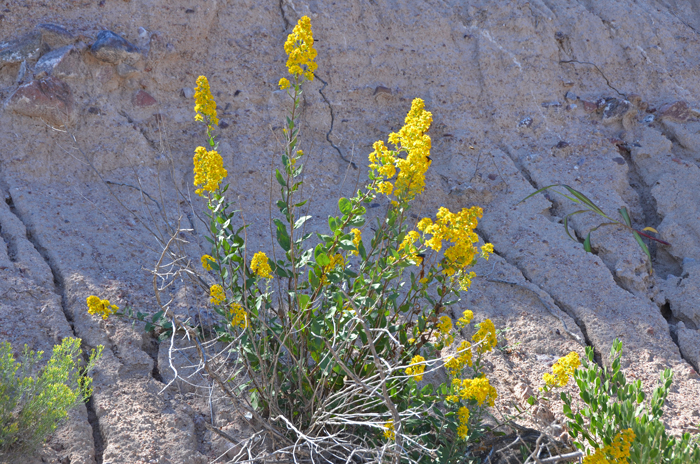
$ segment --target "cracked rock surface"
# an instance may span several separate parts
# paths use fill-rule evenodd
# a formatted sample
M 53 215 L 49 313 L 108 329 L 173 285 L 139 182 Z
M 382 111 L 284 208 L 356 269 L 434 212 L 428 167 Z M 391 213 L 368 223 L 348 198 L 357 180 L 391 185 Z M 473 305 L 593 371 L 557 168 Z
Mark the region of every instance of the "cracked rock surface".
M 506 327 L 507 349 L 495 351 L 487 361 L 504 411 L 525 401 L 557 358 L 591 344 L 604 362 L 614 337 L 624 342 L 626 373 L 652 389 L 664 367 L 674 369 L 674 386 L 669 397 L 667 424 L 674 433 L 694 430 L 699 412 L 700 293 L 700 82 L 697 78 L 700 47 L 700 11 L 692 0 L 592 2 L 577 0 L 532 1 L 324 2 L 309 1 L 145 0 L 95 2 L 8 0 L 0 12 L 0 186 L 5 200 L 0 206 L 0 340 L 45 351 L 66 336 L 79 336 L 88 348 L 101 344 L 106 348 L 95 374 L 93 399 L 76 410 L 37 455 L 21 462 L 122 463 L 206 463 L 232 450 L 205 427 L 211 423 L 235 435 L 247 430 L 234 411 L 181 382 L 172 383 L 167 350 L 137 324 L 87 315 L 85 300 L 91 293 L 148 314 L 157 312 L 151 273 L 164 238 L 177 223 L 188 230 L 183 250 L 197 262 L 206 249 L 205 227 L 196 215 L 204 206 L 192 191 L 192 153 L 205 139 L 193 116 L 193 88 L 198 75 L 208 76 L 221 119 L 219 149 L 229 173 L 230 191 L 247 224 L 250 248 L 272 252 L 269 224 L 270 173 L 281 147 L 273 134 L 281 128 L 287 100 L 276 84 L 286 73 L 283 43 L 301 15 L 311 16 L 318 57 L 320 79 L 305 88 L 302 128 L 307 159 L 305 195 L 311 197 L 315 227 L 321 230 L 339 195 L 348 196 L 365 177 L 372 143 L 400 127 L 413 98 L 422 97 L 433 114 L 431 167 L 426 178 L 426 192 L 413 204 L 415 217 L 432 216 L 440 205 L 455 209 L 477 205 L 485 210 L 477 232 L 495 246 L 496 256 L 475 268 L 479 276 L 453 315 L 470 308 L 478 321 L 490 317 L 498 327 Z M 577 208 L 553 192 L 519 202 L 537 189 L 559 182 L 583 192 L 612 217 L 624 205 L 637 228 L 653 227 L 670 246 L 651 244 L 652 264 L 625 230 L 607 226 L 591 234 L 594 253 L 585 253 L 580 242 L 601 220 L 593 215 L 574 215 L 569 224 L 574 242 L 565 233 L 561 219 Z M 206 295 L 183 286 L 170 289 L 179 313 L 206 320 Z M 561 418 L 559 403 L 532 419 L 542 428 Z M 185 356 L 173 365 L 197 378 Z M 383 214 L 388 202 L 382 200 L 369 209 L 371 215 Z

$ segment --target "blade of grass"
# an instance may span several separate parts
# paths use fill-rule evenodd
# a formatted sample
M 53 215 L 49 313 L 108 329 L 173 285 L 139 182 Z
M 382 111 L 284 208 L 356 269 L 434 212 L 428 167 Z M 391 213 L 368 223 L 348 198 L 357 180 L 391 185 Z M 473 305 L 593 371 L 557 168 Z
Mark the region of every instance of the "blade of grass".
M 575 196 L 584 204 L 590 208 L 595 212 L 600 215 L 609 219 L 607 215 L 596 205 L 587 197 L 584 194 L 569 186 L 564 184 L 563 187 L 567 189 L 571 194 Z
M 567 234 L 573 241 L 577 241 L 577 240 L 573 238 L 571 234 L 569 233 L 568 224 L 568 218 L 576 214 L 590 212 L 589 210 L 580 210 L 567 214 L 564 218 L 564 222 L 565 230 Z

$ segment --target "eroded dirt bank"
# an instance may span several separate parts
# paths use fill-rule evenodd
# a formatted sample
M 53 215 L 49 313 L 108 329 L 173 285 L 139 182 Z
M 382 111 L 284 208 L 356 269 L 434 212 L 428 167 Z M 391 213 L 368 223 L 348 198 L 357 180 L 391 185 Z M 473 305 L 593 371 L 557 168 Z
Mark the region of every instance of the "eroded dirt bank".
M 232 187 L 247 223 L 263 225 L 249 236 L 252 246 L 269 249 L 268 206 L 271 167 L 279 147 L 274 135 L 281 125 L 286 100 L 276 85 L 285 72 L 283 44 L 291 26 L 304 14 L 312 17 L 320 77 L 306 91 L 303 120 L 308 160 L 307 189 L 319 224 L 364 177 L 372 143 L 400 126 L 413 98 L 422 97 L 433 114 L 433 159 L 425 194 L 414 204 L 417 217 L 432 215 L 441 204 L 454 209 L 478 204 L 486 211 L 478 230 L 499 255 L 475 269 L 480 275 L 460 307 L 508 328 L 513 347 L 490 358 L 503 409 L 525 399 L 557 357 L 589 344 L 605 356 L 615 336 L 624 340 L 628 374 L 653 386 L 662 368 L 671 366 L 676 378 L 668 406 L 668 426 L 678 433 L 698 424 L 700 388 L 700 116 L 700 9 L 691 1 L 437 1 L 423 2 L 159 0 L 41 1 L 2 1 L 0 12 L 0 181 L 5 201 L 0 204 L 0 339 L 45 350 L 65 336 L 78 335 L 91 347 L 102 343 L 107 348 L 95 376 L 95 394 L 87 407 L 78 409 L 42 452 L 44 462 L 97 463 L 205 463 L 227 450 L 201 423 L 223 426 L 236 417 L 180 384 L 160 393 L 169 375 L 154 340 L 125 322 L 88 316 L 84 298 L 96 293 L 119 305 L 155 312 L 150 270 L 159 253 L 157 238 L 180 218 L 192 230 L 188 252 L 196 259 L 206 248 L 201 224 L 174 187 L 186 193 L 191 183 L 191 157 L 203 134 L 193 120 L 192 90 L 197 75 L 207 74 L 220 109 L 221 147 Z M 646 258 L 629 235 L 608 227 L 593 233 L 594 255 L 566 237 L 560 220 L 576 208 L 553 194 L 518 203 L 537 188 L 564 182 L 585 193 L 609 214 L 626 205 L 638 227 L 653 226 L 672 247 L 652 246 L 654 275 L 648 274 Z M 195 310 L 205 297 L 179 289 L 173 292 L 184 312 Z M 578 214 L 570 223 L 581 241 L 598 219 Z M 559 405 L 540 413 L 541 424 L 552 421 Z

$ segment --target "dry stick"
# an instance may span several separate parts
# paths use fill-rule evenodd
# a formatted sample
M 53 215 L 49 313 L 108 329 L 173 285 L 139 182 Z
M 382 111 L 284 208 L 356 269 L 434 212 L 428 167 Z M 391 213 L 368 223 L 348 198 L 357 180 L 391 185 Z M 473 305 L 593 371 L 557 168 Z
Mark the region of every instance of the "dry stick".
M 395 441 L 396 445 L 399 450 L 403 448 L 402 443 L 402 434 L 401 419 L 397 409 L 390 397 L 387 390 L 386 383 L 386 375 L 380 362 L 379 361 L 379 357 L 371 335 L 371 331 L 367 325 L 363 317 L 359 311 L 353 300 L 346 292 L 341 290 L 352 306 L 359 320 L 368 336 L 367 337 L 368 342 L 373 355 L 373 361 L 381 376 L 382 381 L 381 385 L 385 403 L 392 414 L 394 422 L 398 427 Z M 394 454 L 393 461 L 395 464 L 399 463 L 400 452 L 399 454 Z
M 157 303 L 166 316 L 170 318 L 174 325 L 186 332 L 195 342 L 198 354 L 208 374 L 217 384 L 228 397 L 240 406 L 240 400 L 211 368 L 204 352 L 197 338 L 196 332 L 188 326 L 184 325 L 169 307 L 163 305 L 161 301 L 157 280 L 160 268 L 167 251 L 175 240 L 179 240 L 177 234 L 173 234 L 167 243 L 154 269 L 153 286 Z M 242 407 L 253 416 L 261 425 L 272 433 L 278 436 L 284 441 L 289 441 L 267 423 L 254 408 Z M 247 417 L 243 415 L 244 420 L 253 428 L 255 428 Z

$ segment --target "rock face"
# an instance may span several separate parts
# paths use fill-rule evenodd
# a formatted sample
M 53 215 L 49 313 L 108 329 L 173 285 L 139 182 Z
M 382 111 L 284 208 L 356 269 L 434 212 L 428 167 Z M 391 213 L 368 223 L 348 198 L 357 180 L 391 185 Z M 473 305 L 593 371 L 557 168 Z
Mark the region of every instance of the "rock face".
M 61 126 L 70 125 L 76 116 L 72 91 L 66 83 L 54 77 L 48 77 L 43 79 L 35 80 L 16 89 L 5 104 L 5 108 L 18 114 L 35 118 L 39 118 L 54 126 Z
M 700 267 L 700 82 L 693 66 L 700 52 L 700 13 L 692 0 L 667 2 L 553 0 L 546 2 L 429 2 L 283 1 L 281 7 L 251 0 L 191 2 L 176 0 L 6 2 L 0 13 L 0 183 L 4 196 L 0 209 L 0 339 L 45 350 L 64 336 L 79 336 L 87 347 L 105 345 L 105 355 L 95 373 L 93 400 L 53 437 L 37 461 L 83 463 L 206 462 L 232 450 L 203 425 L 211 423 L 242 439 L 248 431 L 234 408 L 206 382 L 182 340 L 176 340 L 172 362 L 169 342 L 160 343 L 127 320 L 94 318 L 87 313 L 84 300 L 92 293 L 149 314 L 156 313 L 151 270 L 178 217 L 186 230 L 184 249 L 195 263 L 208 250 L 204 227 L 193 212 L 205 207 L 192 192 L 192 150 L 205 143 L 203 128 L 193 120 L 193 88 L 198 75 L 208 75 L 222 122 L 216 133 L 236 205 L 250 225 L 249 249 L 271 252 L 268 225 L 271 166 L 280 147 L 270 133 L 283 122 L 287 100 L 276 84 L 286 75 L 284 40 L 302 14 L 311 16 L 318 55 L 318 78 L 304 88 L 302 149 L 308 152 L 305 193 L 314 199 L 312 226 L 321 232 L 340 195 L 349 196 L 366 175 L 372 144 L 400 126 L 414 97 L 422 97 L 433 114 L 431 167 L 426 178 L 426 193 L 413 203 L 412 215 L 433 217 L 440 205 L 456 210 L 478 204 L 485 210 L 478 231 L 498 255 L 474 268 L 479 276 L 454 313 L 471 308 L 479 321 L 489 316 L 516 346 L 488 358 L 502 409 L 522 402 L 523 391 L 536 391 L 555 359 L 590 344 L 604 359 L 614 338 L 623 339 L 627 372 L 652 387 L 665 366 L 675 371 L 667 424 L 675 433 L 697 424 Z M 650 243 L 653 273 L 643 252 L 625 229 L 605 225 L 591 234 L 593 254 L 565 235 L 561 221 L 579 208 L 554 192 L 519 202 L 534 191 L 551 184 L 567 184 L 581 191 L 613 218 L 624 205 L 636 228 L 653 227 L 670 246 Z M 200 290 L 174 286 L 170 295 L 178 312 L 194 320 L 206 320 L 207 298 Z M 582 239 L 604 219 L 579 213 L 568 221 L 572 236 Z M 538 420 L 561 419 L 561 405 L 554 402 L 549 410 L 538 411 Z M 383 216 L 389 201 L 381 198 L 368 209 L 373 218 Z M 173 367 L 190 380 L 173 381 Z M 338 155 L 338 151 L 358 166 L 357 172 Z

